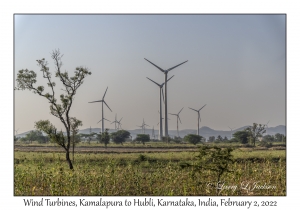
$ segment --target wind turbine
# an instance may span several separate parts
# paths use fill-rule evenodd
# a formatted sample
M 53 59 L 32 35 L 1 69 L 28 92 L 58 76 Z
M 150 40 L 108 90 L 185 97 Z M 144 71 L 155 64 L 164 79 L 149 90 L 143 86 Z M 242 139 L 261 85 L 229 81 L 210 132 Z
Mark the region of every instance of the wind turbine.
M 118 131 L 120 127 L 122 129 L 121 125 L 123 124 L 120 123 L 123 118 L 123 116 L 118 122 L 117 120 L 118 126 Z
M 20 130 L 18 129 L 16 130 L 15 131 L 15 136 L 19 135 L 18 134 L 18 130 Z
M 270 119 L 267 123 L 266 125 L 265 123 L 266 129 L 266 136 L 267 134 L 268 125 L 270 121 Z
M 155 132 L 154 127 L 153 125 L 152 134 L 153 139 L 155 139 Z
M 192 108 L 189 107 L 190 109 L 196 111 L 198 114 L 198 130 L 197 135 L 199 135 L 199 119 L 201 122 L 200 114 L 200 110 L 204 108 L 206 105 L 206 104 L 198 110 L 196 110 Z
M 104 132 L 104 114 L 103 103 L 105 103 L 105 105 L 110 109 L 111 113 L 112 111 L 104 100 L 104 98 L 106 94 L 108 87 L 107 88 L 102 98 L 102 100 L 94 101 L 88 103 L 102 102 L 102 132 Z
M 117 115 L 116 113 L 115 120 L 116 121 L 114 121 L 110 124 L 115 123 L 115 130 L 117 130 L 117 126 L 116 125 L 118 121 L 117 120 Z
M 182 110 L 184 107 L 177 113 L 179 114 L 175 114 L 169 113 L 169 114 L 177 116 L 177 132 L 179 138 L 178 122 L 178 118 L 181 124 L 181 121 L 179 115 Z
M 232 128 L 228 126 L 230 128 L 231 132 L 231 140 L 232 138 L 232 130 L 236 128 Z
M 143 125 L 139 126 L 137 124 L 137 127 L 141 127 L 142 131 L 140 132 L 143 133 L 143 128 L 144 126 Z
M 166 70 L 163 69 L 159 67 L 145 58 L 144 59 L 153 65 L 157 68 L 162 72 L 165 74 L 165 135 L 167 138 L 168 134 L 168 120 L 167 113 L 168 115 L 167 108 L 167 78 L 168 72 L 181 65 L 187 62 L 188 60 L 181 63 L 177 65 Z
M 144 135 L 145 133 L 145 126 L 151 127 L 149 125 L 145 124 L 145 123 L 143 118 L 143 123 Z
M 163 96 L 163 101 L 164 99 L 163 87 L 165 83 L 165 82 L 161 84 L 159 84 L 147 77 L 147 79 L 148 79 L 154 83 L 159 86 L 159 93 L 160 99 L 159 103 L 160 111 L 159 110 L 160 116 L 160 140 L 162 140 L 162 118 L 163 120 L 162 115 L 162 107 L 161 96 Z M 174 75 L 168 79 L 167 82 L 173 77 L 174 77 Z

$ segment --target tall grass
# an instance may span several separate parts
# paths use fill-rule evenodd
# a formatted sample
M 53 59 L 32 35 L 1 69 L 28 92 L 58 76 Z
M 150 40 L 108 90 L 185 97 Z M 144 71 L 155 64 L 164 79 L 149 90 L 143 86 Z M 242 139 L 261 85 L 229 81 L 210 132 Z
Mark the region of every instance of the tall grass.
M 122 196 L 147 195 L 157 195 L 161 196 L 174 195 L 182 195 L 186 196 L 199 195 L 216 195 L 216 189 L 208 184 L 216 182 L 214 174 L 208 171 L 201 174 L 193 168 L 185 168 L 181 166 L 186 162 L 193 163 L 196 152 L 163 153 L 136 154 L 76 154 L 73 171 L 68 169 L 63 153 L 44 153 L 32 152 L 28 153 L 20 152 L 15 152 L 14 181 L 14 193 L 16 196 L 25 195 L 51 195 L 55 196 L 66 195 L 79 196 L 92 195 L 105 195 L 109 196 L 114 195 Z M 233 154 L 236 159 L 245 161 L 238 161 L 233 164 L 231 173 L 224 174 L 222 178 L 222 183 L 229 186 L 238 185 L 237 190 L 227 189 L 219 191 L 219 195 L 286 195 L 286 172 L 285 151 L 261 151 L 261 156 L 250 152 L 246 153 L 236 150 Z M 241 183 L 249 183 L 252 187 L 256 181 L 261 185 L 265 184 L 277 187 L 274 189 L 261 189 L 247 190 L 240 188 Z M 259 158 L 253 159 L 250 158 L 259 156 Z

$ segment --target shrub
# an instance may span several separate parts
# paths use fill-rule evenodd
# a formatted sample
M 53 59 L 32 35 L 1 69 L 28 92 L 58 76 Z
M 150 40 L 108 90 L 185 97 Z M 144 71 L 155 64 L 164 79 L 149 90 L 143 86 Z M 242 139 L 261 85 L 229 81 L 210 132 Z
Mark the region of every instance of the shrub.
M 188 142 L 195 145 L 199 143 L 200 143 L 203 138 L 202 136 L 194 134 L 189 134 L 184 137 L 184 141 Z

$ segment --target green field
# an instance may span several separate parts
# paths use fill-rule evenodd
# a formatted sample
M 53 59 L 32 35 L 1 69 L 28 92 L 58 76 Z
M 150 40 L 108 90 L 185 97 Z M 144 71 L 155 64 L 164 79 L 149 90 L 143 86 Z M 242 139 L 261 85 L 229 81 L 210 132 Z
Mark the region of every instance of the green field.
M 235 161 L 230 167 L 232 172 L 224 174 L 221 178 L 222 183 L 216 186 L 216 174 L 212 171 L 200 171 L 193 167 L 184 167 L 187 163 L 191 165 L 195 164 L 197 152 L 172 152 L 150 153 L 122 153 L 118 154 L 84 153 L 75 154 L 74 170 L 69 170 L 66 162 L 64 153 L 22 152 L 15 151 L 14 178 L 14 193 L 16 196 L 45 195 L 73 195 L 71 196 L 104 195 L 131 196 L 138 195 L 142 196 L 155 195 L 160 196 L 175 195 L 182 196 L 205 195 L 273 195 L 282 196 L 286 195 L 286 150 L 267 150 L 237 149 L 233 151 Z

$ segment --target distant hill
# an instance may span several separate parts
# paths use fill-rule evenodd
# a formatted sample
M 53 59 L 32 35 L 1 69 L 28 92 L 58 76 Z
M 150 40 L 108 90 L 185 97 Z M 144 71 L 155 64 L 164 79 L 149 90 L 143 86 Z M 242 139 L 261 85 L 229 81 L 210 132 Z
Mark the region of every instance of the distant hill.
M 211 135 L 216 137 L 219 135 L 223 137 L 224 139 L 225 135 L 228 139 L 231 137 L 231 132 L 229 129 L 225 131 L 221 130 L 215 130 L 206 126 L 204 126 L 199 129 L 200 135 L 208 139 Z M 286 135 L 286 126 L 282 125 L 277 125 L 279 126 L 267 128 L 265 134 L 272 135 L 276 135 L 274 134 L 278 133 Z M 184 137 L 185 135 L 192 134 L 196 134 L 198 130 L 194 129 L 183 129 L 185 130 L 180 130 L 179 133 L 180 137 Z M 141 133 L 141 129 L 136 129 L 132 130 L 127 130 L 130 132 L 133 139 L 137 136 L 136 135 Z M 169 135 L 172 137 L 177 136 L 177 130 L 169 130 Z M 90 128 L 86 128 L 86 129 L 79 130 L 79 133 L 87 134 L 90 133 Z M 250 126 L 244 126 L 239 128 L 232 130 L 232 134 L 236 132 L 244 129 Z M 100 132 L 100 128 L 91 128 L 91 132 L 99 133 Z M 151 137 L 152 133 L 152 129 L 145 129 L 145 134 L 149 134 Z M 17 135 L 17 137 L 23 137 L 28 133 L 31 131 L 28 131 Z M 117 131 L 115 129 L 111 129 L 110 128 L 109 133 Z M 155 134 L 157 137 L 158 133 L 158 130 L 155 130 Z

